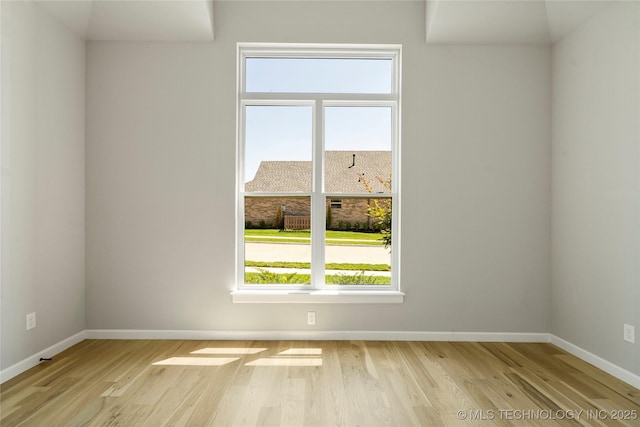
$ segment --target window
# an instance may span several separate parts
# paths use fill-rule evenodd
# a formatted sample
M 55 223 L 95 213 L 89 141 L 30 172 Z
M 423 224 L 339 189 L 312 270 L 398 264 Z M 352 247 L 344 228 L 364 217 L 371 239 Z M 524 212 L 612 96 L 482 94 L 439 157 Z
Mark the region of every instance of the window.
M 354 291 L 383 292 L 398 291 L 399 230 L 399 172 L 400 46 L 390 46 L 238 44 L 238 177 L 237 278 L 239 291 L 262 290 Z

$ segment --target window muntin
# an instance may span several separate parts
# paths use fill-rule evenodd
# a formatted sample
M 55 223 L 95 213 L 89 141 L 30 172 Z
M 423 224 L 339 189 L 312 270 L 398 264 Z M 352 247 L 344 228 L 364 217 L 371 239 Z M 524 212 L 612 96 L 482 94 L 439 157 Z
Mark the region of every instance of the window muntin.
M 326 47 L 311 46 L 308 50 L 300 46 L 241 44 L 239 48 L 239 108 L 238 112 L 239 158 L 239 213 L 247 226 L 247 202 L 254 199 L 301 198 L 308 204 L 309 214 L 295 215 L 295 226 L 301 230 L 286 231 L 278 237 L 285 237 L 306 238 L 305 250 L 310 250 L 310 262 L 297 265 L 296 274 L 306 274 L 302 267 L 309 267 L 309 280 L 303 283 L 274 280 L 270 283 L 252 283 L 244 278 L 249 268 L 246 247 L 252 239 L 244 238 L 245 227 L 241 227 L 238 240 L 238 253 L 239 289 L 353 289 L 398 290 L 398 275 L 395 266 L 390 272 L 389 267 L 398 265 L 398 197 L 399 181 L 390 178 L 397 175 L 399 154 L 399 62 L 400 50 L 399 46 L 367 48 L 360 46 L 355 50 L 350 46 L 343 49 L 333 45 Z M 254 83 L 249 83 L 247 74 L 255 73 L 252 63 L 254 59 L 269 58 L 291 64 L 290 59 L 304 59 L 308 64 L 320 62 L 308 61 L 310 56 L 336 63 L 364 57 L 385 61 L 391 69 L 389 93 L 359 93 L 357 88 L 340 89 L 341 93 L 312 92 L 319 89 L 298 89 L 298 93 L 282 92 L 258 92 Z M 294 162 L 297 169 L 311 171 L 311 189 L 307 183 L 304 188 L 288 185 L 278 185 L 261 189 L 249 184 L 256 166 L 248 166 L 249 152 L 259 151 L 257 147 L 264 148 L 264 138 L 254 139 L 253 135 L 266 135 L 251 128 L 253 119 L 249 117 L 254 111 L 266 111 L 275 107 L 284 108 L 310 106 L 312 138 L 289 146 L 286 155 L 303 145 L 305 154 L 310 143 L 312 149 L 311 160 L 299 155 L 295 160 L 282 160 L 283 150 L 279 151 L 272 162 Z M 390 230 L 395 230 L 395 238 L 387 249 L 378 241 L 373 243 L 384 252 L 383 261 L 389 268 L 376 274 L 384 277 L 383 284 L 378 280 L 367 281 L 368 271 L 356 270 L 340 271 L 338 280 L 329 277 L 337 263 L 324 260 L 332 255 L 334 245 L 346 243 L 347 222 L 351 233 L 361 233 L 372 226 L 365 212 L 374 192 L 377 199 L 383 198 L 393 204 L 395 210 Z M 325 188 L 327 157 L 338 150 L 340 155 L 352 158 L 355 153 L 358 164 L 366 160 L 369 151 L 382 151 L 384 170 L 376 170 L 363 177 L 375 186 L 369 188 L 354 175 L 357 186 L 350 189 Z M 330 199 L 340 199 L 343 208 L 347 199 L 364 206 L 364 218 L 357 221 L 343 221 L 340 240 L 333 233 L 340 220 L 334 221 L 334 227 L 329 226 L 331 211 L 335 212 Z M 361 243 L 352 237 L 348 248 L 353 254 L 364 251 L 358 248 Z M 293 121 L 284 120 L 285 124 L 275 127 L 275 135 L 291 133 L 291 129 L 277 130 Z M 279 206 L 288 214 L 289 204 L 285 202 Z M 345 138 L 344 133 L 350 131 L 353 136 Z M 373 134 L 378 141 L 366 136 Z M 278 200 L 272 200 L 274 206 L 278 205 Z M 364 263 L 350 263 L 357 267 Z M 252 228 L 257 225 L 250 219 Z M 308 224 L 309 230 L 302 230 Z M 377 185 L 386 182 L 390 185 Z

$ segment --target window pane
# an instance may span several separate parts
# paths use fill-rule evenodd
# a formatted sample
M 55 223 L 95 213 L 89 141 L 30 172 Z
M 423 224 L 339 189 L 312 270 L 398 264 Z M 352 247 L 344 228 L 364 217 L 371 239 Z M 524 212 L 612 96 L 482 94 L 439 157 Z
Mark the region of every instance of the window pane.
M 307 285 L 311 284 L 310 275 L 311 252 L 310 213 L 310 197 L 245 197 L 244 205 L 245 213 L 245 264 L 244 283 L 249 284 L 282 284 Z
M 385 94 L 391 93 L 392 83 L 393 61 L 389 59 L 307 58 L 247 58 L 245 63 L 246 69 L 246 92 L 331 93 L 362 93 Z
M 312 108 L 308 106 L 246 106 L 245 111 L 245 144 L 244 161 L 245 175 L 245 192 L 310 192 L 312 183 L 312 168 L 311 164 L 312 154 Z
M 327 198 L 325 265 L 325 280 L 327 285 L 391 285 L 391 256 L 390 252 L 391 226 L 391 198 L 344 198 L 340 209 L 333 208 L 332 199 Z
M 392 109 L 388 107 L 325 107 L 325 150 L 324 179 L 325 191 L 331 193 L 389 193 L 390 189 L 387 185 L 391 179 L 392 149 Z

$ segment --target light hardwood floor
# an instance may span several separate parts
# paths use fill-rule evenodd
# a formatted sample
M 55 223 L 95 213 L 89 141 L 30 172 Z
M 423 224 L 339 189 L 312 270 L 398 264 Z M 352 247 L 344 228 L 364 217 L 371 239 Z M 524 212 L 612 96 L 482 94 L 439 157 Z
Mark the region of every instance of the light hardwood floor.
M 307 426 L 414 426 L 529 425 L 533 426 L 610 425 L 640 426 L 640 391 L 549 344 L 337 341 L 129 341 L 87 340 L 0 386 L 1 426 L 208 426 L 251 426 L 256 425 Z

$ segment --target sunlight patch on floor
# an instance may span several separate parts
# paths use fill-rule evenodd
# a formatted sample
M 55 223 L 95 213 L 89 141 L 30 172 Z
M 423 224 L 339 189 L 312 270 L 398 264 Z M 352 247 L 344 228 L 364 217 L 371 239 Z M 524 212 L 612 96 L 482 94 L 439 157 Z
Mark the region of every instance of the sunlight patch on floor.
M 246 363 L 245 366 L 303 366 L 305 367 L 322 366 L 322 358 L 292 357 L 271 357 L 269 358 L 261 358 L 251 362 Z
M 176 366 L 176 365 L 185 366 L 220 366 L 237 361 L 240 358 L 217 358 L 195 357 L 174 357 L 157 362 L 152 364 L 157 366 L 161 365 Z
M 320 348 L 291 348 L 291 349 L 280 352 L 279 355 L 322 355 L 322 349 Z
M 322 356 L 322 348 L 290 348 L 290 349 L 279 352 L 277 356 L 265 358 L 261 358 L 251 362 L 246 363 L 245 366 L 322 366 L 322 357 L 311 357 L 314 356 Z
M 267 348 L 205 348 L 189 353 L 192 354 L 209 354 L 213 355 L 220 354 L 240 354 L 247 355 L 256 354 L 268 350 Z
M 221 366 L 238 361 L 242 357 L 216 357 L 219 355 L 246 355 L 251 356 L 268 350 L 268 348 L 210 347 L 206 347 L 189 353 L 195 356 L 177 357 L 173 357 L 153 363 L 154 366 Z M 264 357 L 249 361 L 244 366 L 296 366 L 305 367 L 322 366 L 322 356 L 323 352 L 321 348 L 291 348 L 279 352 L 276 356 Z

